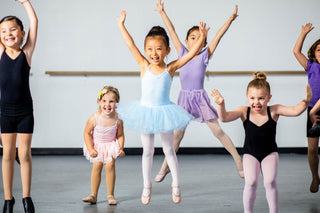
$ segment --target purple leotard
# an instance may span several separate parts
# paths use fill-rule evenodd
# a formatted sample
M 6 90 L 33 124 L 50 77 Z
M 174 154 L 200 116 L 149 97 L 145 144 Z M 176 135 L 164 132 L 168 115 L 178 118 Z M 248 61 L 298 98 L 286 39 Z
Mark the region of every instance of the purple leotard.
M 178 104 L 195 117 L 195 121 L 203 122 L 207 122 L 213 119 L 215 120 L 218 119 L 217 111 L 215 109 L 210 103 L 210 100 L 204 88 L 204 79 L 207 66 L 209 61 L 208 56 L 208 52 L 207 47 L 196 57 L 180 68 L 180 80 L 182 89 L 179 94 L 178 100 Z M 179 58 L 188 52 L 188 51 L 182 44 L 179 53 Z
M 312 98 L 309 106 L 312 107 L 313 107 L 320 98 L 320 64 L 316 62 L 312 62 L 308 60 L 307 67 L 306 71 L 308 75 L 308 82 L 312 90 Z

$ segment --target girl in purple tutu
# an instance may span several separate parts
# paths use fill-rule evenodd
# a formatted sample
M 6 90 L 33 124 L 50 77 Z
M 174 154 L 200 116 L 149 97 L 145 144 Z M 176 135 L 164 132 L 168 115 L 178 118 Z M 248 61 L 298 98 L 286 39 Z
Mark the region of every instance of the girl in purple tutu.
M 99 93 L 98 99 L 99 109 L 96 113 L 91 116 L 87 122 L 84 133 L 85 145 L 83 149 L 84 155 L 93 165 L 91 176 L 91 193 L 88 197 L 81 199 L 85 202 L 88 202 L 94 205 L 97 201 L 98 191 L 101 179 L 101 172 L 104 164 L 106 170 L 107 198 L 109 205 L 116 205 L 118 201 L 114 198 L 115 172 L 115 160 L 118 156 L 122 157 L 126 156 L 123 150 L 124 144 L 124 137 L 123 124 L 122 120 L 118 119 L 118 115 L 116 111 L 116 103 L 118 103 L 120 98 L 118 90 L 116 88 L 109 86 L 105 86 Z
M 241 158 L 231 140 L 225 132 L 221 128 L 218 121 L 217 122 L 218 117 L 217 113 L 213 106 L 210 104 L 210 100 L 204 88 L 204 79 L 205 73 L 208 63 L 220 40 L 233 21 L 238 16 L 237 13 L 238 8 L 237 5 L 232 15 L 227 21 L 219 30 L 207 48 L 203 49 L 207 43 L 205 40 L 196 56 L 180 69 L 180 78 L 182 90 L 180 92 L 178 100 L 178 104 L 195 117 L 194 120 L 199 122 L 206 123 L 212 132 L 219 140 L 226 149 L 232 156 L 236 164 L 239 176 L 243 178 L 243 170 Z M 188 49 L 185 47 L 179 39 L 176 33 L 173 25 L 167 15 L 164 9 L 164 4 L 159 0 L 156 11 L 159 12 L 167 28 L 173 42 L 174 46 L 180 57 L 186 54 L 198 39 L 199 37 L 199 27 L 197 26 L 192 27 L 187 33 L 187 36 L 185 41 Z M 161 182 L 170 171 L 170 170 L 165 159 L 159 172 L 155 178 L 155 182 Z M 186 127 L 183 129 L 175 131 L 174 136 L 174 143 L 175 151 L 177 151 L 186 129 Z
M 307 130 L 308 146 L 308 159 L 310 168 L 312 175 L 312 181 L 310 187 L 310 191 L 313 193 L 318 192 L 319 188 L 320 181 L 318 169 L 319 165 L 318 149 L 319 145 L 319 135 L 310 134 L 309 129 L 310 131 L 313 125 L 310 113 L 312 109 L 313 115 L 317 114 L 320 115 L 320 111 L 316 112 L 313 108 L 316 103 L 320 98 L 320 38 L 309 48 L 308 55 L 308 59 L 301 51 L 302 47 L 305 39 L 308 33 L 314 28 L 311 23 L 308 23 L 302 27 L 300 35 L 297 40 L 293 51 L 296 58 L 300 64 L 305 70 L 308 75 L 308 82 L 311 87 L 313 95 L 312 99 L 308 108 Z

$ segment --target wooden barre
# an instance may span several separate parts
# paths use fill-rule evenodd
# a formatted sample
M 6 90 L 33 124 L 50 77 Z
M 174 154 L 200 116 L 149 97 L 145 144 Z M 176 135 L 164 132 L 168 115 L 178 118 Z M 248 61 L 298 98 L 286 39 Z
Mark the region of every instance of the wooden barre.
M 87 76 L 92 76 L 106 75 L 115 76 L 139 76 L 141 72 L 115 71 L 102 71 L 98 72 L 94 71 L 46 71 L 45 74 L 53 76 L 80 76 L 78 75 Z M 252 75 L 252 74 L 257 71 L 208 71 L 207 70 L 206 75 Z M 302 71 L 261 71 L 269 75 L 297 75 L 306 74 L 306 72 Z M 179 75 L 179 72 L 176 72 L 175 75 Z

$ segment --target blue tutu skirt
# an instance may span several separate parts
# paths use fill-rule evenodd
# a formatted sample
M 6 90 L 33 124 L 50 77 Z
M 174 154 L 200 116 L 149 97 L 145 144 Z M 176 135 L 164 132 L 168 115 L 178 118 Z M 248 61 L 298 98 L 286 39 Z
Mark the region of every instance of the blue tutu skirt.
M 135 130 L 143 134 L 154 134 L 162 132 L 169 132 L 185 128 L 188 124 L 194 117 L 191 115 L 181 107 L 171 102 L 169 104 L 156 106 L 149 106 L 141 105 L 139 100 L 125 105 L 119 105 L 117 110 L 119 117 L 123 122 L 125 127 Z

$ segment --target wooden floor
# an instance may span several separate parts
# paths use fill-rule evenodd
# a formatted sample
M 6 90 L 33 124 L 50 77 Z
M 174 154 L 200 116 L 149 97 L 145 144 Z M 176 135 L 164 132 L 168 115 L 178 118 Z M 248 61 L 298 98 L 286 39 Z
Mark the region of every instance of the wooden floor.
M 117 178 L 116 183 L 115 196 L 119 202 L 117 206 L 108 206 L 104 172 L 103 175 L 98 198 L 98 203 L 94 205 L 88 205 L 80 200 L 90 194 L 90 182 L 91 164 L 81 156 L 33 156 L 33 167 L 32 196 L 37 212 L 42 213 L 72 212 L 79 213 L 133 213 L 137 212 L 168 213 L 172 212 L 179 213 L 205 213 L 209 212 L 224 213 L 243 213 L 242 195 L 244 180 L 238 177 L 232 158 L 228 155 L 206 154 L 208 155 L 178 155 L 182 196 L 181 204 L 173 204 L 171 197 L 171 178 L 170 174 L 162 183 L 153 183 L 152 197 L 149 205 L 145 206 L 141 203 L 140 198 L 142 189 L 141 156 L 137 155 L 130 155 L 116 161 Z M 306 154 L 280 154 L 280 162 L 277 182 L 279 193 L 279 213 L 320 213 L 320 193 L 313 194 L 308 191 L 311 180 Z M 16 201 L 13 212 L 23 212 L 21 199 L 22 195 L 19 166 L 16 164 L 13 190 Z M 268 213 L 268 208 L 261 176 L 254 209 L 255 213 Z M 160 167 L 162 155 L 155 155 L 152 176 L 154 177 Z M 1 211 L 4 199 L 2 182 L 0 188 Z

